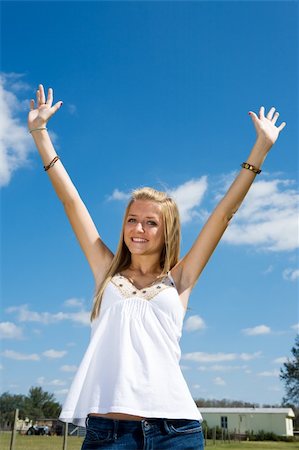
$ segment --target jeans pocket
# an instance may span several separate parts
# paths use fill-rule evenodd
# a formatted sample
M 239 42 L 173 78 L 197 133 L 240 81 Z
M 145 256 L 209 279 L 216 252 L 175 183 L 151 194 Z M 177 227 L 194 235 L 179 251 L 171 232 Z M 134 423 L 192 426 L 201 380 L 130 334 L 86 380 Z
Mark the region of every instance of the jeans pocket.
M 201 423 L 197 420 L 174 419 L 173 419 L 168 419 L 166 420 L 169 431 L 175 434 L 186 434 L 197 433 L 202 431 Z
M 97 444 L 104 443 L 108 442 L 112 440 L 112 434 L 111 430 L 87 428 L 86 430 L 85 443 L 92 443 Z

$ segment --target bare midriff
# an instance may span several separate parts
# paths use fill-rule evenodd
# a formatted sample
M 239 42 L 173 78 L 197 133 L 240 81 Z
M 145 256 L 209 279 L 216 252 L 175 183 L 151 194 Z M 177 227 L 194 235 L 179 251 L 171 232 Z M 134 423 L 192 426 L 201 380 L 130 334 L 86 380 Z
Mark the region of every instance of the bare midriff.
M 145 419 L 145 417 L 132 415 L 123 413 L 108 413 L 104 414 L 94 413 L 90 413 L 89 416 L 103 417 L 104 418 L 118 420 L 133 420 L 140 421 L 144 419 Z

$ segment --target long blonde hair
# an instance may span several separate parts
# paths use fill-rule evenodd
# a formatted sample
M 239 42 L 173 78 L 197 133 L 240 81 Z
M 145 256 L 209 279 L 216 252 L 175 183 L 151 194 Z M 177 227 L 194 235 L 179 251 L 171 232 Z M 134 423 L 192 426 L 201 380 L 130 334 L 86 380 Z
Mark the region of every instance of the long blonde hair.
M 114 275 L 128 268 L 131 262 L 131 254 L 124 241 L 124 228 L 130 208 L 134 201 L 139 200 L 152 201 L 160 205 L 163 219 L 164 229 L 164 246 L 160 256 L 161 276 L 165 276 L 176 264 L 179 258 L 180 244 L 180 222 L 178 209 L 176 204 L 173 199 L 168 196 L 167 193 L 159 191 L 149 187 L 143 187 L 133 191 L 125 212 L 120 238 L 117 249 L 110 266 L 103 281 L 100 285 L 95 295 L 93 307 L 90 320 L 94 320 L 99 314 L 101 302 L 104 290 L 111 279 Z

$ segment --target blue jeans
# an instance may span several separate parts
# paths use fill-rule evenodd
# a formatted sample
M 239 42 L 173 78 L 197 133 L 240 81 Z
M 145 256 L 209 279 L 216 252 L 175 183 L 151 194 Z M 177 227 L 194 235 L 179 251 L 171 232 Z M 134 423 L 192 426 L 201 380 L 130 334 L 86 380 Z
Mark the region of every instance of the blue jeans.
M 144 419 L 140 421 L 120 420 L 107 419 L 102 417 L 90 416 L 86 420 L 86 436 L 82 446 L 81 450 L 86 450 L 109 449 L 114 450 L 119 449 L 126 450 L 167 450 L 171 449 L 186 450 L 204 450 L 204 443 L 201 424 L 198 420 L 151 418 Z

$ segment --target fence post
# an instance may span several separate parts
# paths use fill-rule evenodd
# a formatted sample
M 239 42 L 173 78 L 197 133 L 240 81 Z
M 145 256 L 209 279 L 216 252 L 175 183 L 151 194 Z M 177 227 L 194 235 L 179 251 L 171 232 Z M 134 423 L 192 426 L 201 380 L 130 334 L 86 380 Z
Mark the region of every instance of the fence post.
M 216 443 L 216 428 L 215 426 L 212 430 L 213 441 L 214 447 Z
M 65 422 L 64 431 L 63 447 L 63 450 L 67 450 L 67 445 L 68 429 L 68 422 Z
M 16 434 L 17 422 L 19 411 L 19 409 L 16 409 L 15 412 L 13 427 L 12 433 L 11 435 L 10 450 L 14 450 L 15 446 L 15 438 Z

